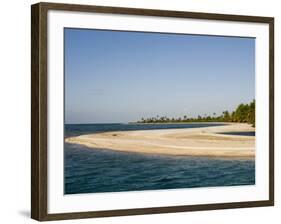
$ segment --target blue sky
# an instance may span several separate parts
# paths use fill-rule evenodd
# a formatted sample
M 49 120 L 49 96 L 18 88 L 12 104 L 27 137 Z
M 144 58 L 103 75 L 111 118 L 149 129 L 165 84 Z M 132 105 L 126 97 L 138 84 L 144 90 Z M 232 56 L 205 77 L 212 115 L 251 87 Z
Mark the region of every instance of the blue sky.
M 137 121 L 144 117 L 159 116 L 177 117 L 185 115 L 189 117 L 197 117 L 197 115 L 211 115 L 215 113 L 219 114 L 225 110 L 232 111 L 239 103 L 247 103 L 255 98 L 255 38 L 247 38 L 189 35 L 110 31 L 79 29 L 71 29 L 65 28 L 65 123 L 108 123 Z

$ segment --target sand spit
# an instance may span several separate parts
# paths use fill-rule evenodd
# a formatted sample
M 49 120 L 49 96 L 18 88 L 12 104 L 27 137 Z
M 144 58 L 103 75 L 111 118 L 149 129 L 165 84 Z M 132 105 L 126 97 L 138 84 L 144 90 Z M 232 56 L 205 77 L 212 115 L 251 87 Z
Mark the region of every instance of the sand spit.
M 130 131 L 122 131 L 99 133 L 66 138 L 65 142 L 79 144 L 92 148 L 98 148 L 120 151 L 158 154 L 171 155 L 202 156 L 225 157 L 249 157 L 254 158 L 255 154 L 255 136 L 246 136 L 219 134 L 225 132 L 242 132 L 255 131 L 255 129 L 248 124 L 236 123 L 229 123 L 222 126 L 203 127 L 199 128 L 173 129 L 144 130 Z

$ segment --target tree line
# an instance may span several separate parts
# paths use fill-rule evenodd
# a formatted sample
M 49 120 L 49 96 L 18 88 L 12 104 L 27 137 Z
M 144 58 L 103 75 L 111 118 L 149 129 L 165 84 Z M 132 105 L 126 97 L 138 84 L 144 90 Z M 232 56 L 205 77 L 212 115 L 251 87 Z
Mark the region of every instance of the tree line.
M 242 104 L 244 103 L 239 104 L 235 110 L 231 112 L 227 111 L 227 110 L 222 112 L 222 114 L 218 115 L 214 112 L 212 116 L 208 115 L 209 116 L 205 115 L 203 116 L 199 115 L 195 118 L 189 118 L 186 114 L 182 117 L 174 118 L 175 117 L 170 118 L 166 116 L 161 116 L 157 115 L 156 117 L 142 118 L 136 123 L 166 123 L 187 122 L 234 122 L 247 123 L 251 124 L 255 127 L 255 100 L 254 100 L 248 104 Z

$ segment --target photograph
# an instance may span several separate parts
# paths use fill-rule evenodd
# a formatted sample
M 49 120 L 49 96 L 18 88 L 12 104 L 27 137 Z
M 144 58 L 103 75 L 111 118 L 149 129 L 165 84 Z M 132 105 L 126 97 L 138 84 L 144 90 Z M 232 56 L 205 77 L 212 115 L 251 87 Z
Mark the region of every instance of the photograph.
M 274 206 L 274 49 L 274 17 L 245 14 L 222 14 L 204 10 L 197 12 L 150 8 L 71 4 L 42 2 L 31 5 L 31 217 L 36 220 L 43 221 L 155 214 Z
M 256 144 L 255 129 L 255 64 L 255 37 L 248 37 L 174 33 L 75 28 L 64 27 L 64 34 L 64 194 L 101 193 L 136 191 L 171 190 L 190 188 L 213 188 L 255 185 L 255 148 Z

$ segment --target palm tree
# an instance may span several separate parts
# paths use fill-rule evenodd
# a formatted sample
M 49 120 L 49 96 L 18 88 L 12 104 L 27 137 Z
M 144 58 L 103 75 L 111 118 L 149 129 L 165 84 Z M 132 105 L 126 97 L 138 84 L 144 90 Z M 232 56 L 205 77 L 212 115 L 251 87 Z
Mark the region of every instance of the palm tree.
M 226 110 L 227 111 L 223 111 L 223 117 L 225 121 L 230 121 L 230 115 L 228 111 Z

